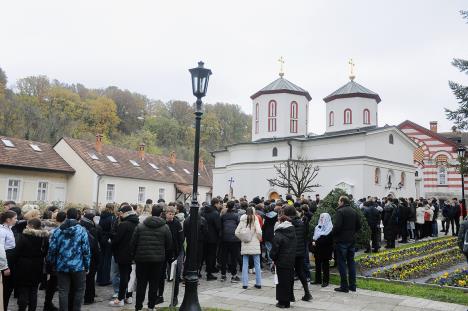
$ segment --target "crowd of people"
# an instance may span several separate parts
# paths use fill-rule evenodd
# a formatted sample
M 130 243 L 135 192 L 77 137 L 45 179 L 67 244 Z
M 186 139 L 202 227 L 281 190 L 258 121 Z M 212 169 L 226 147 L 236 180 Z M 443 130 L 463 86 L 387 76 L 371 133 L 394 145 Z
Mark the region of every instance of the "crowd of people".
M 135 310 L 141 310 L 147 294 L 147 306 L 150 311 L 163 302 L 165 288 L 170 281 L 174 290 L 170 303 L 173 307 L 178 305 L 179 284 L 183 281 L 190 218 L 188 205 L 180 202 L 165 203 L 161 198 L 155 205 L 149 198 L 144 206 L 129 204 L 107 204 L 103 210 L 69 208 L 64 210 L 52 205 L 42 213 L 26 204 L 22 209 L 11 201 L 5 202 L 0 217 L 0 265 L 3 287 L 3 309 L 7 310 L 13 298 L 17 298 L 18 310 L 36 310 L 38 290 L 45 290 L 44 310 L 80 310 L 82 305 L 95 303 L 96 286 L 112 286 L 114 294 L 108 305 L 117 307 L 134 304 Z M 321 198 L 294 198 L 289 194 L 284 199 L 272 200 L 256 197 L 250 201 L 245 197 L 233 200 L 226 195 L 224 199 L 218 197 L 200 206 L 197 261 L 199 277 L 211 281 L 239 283 L 247 290 L 251 276 L 255 280 L 254 289 L 262 288 L 262 270 L 267 269 L 273 273 L 276 286 L 277 308 L 288 308 L 295 299 L 293 288 L 296 280 L 300 281 L 304 293 L 301 299 L 309 302 L 312 298 L 310 283 L 328 287 L 330 280 L 330 260 L 338 267 L 341 282 L 335 291 L 342 292 L 356 291 L 356 271 L 354 257 L 356 250 L 356 234 L 363 225 L 358 209 L 363 212 L 372 234 L 365 252 L 378 252 L 381 247 L 382 229 L 386 248 L 394 248 L 397 240 L 402 243 L 439 235 L 438 219 L 442 220 L 442 233 L 458 235 L 461 247 L 468 229 L 468 220 L 460 224 L 460 218 L 467 215 L 463 204 L 455 199 L 448 201 L 386 197 L 382 199 L 370 197 L 354 201 L 352 197 L 340 196 L 334 218 L 327 212 L 317 213 Z M 315 260 L 315 276 L 311 275 L 310 252 Z M 59 307 L 52 303 L 57 291 Z

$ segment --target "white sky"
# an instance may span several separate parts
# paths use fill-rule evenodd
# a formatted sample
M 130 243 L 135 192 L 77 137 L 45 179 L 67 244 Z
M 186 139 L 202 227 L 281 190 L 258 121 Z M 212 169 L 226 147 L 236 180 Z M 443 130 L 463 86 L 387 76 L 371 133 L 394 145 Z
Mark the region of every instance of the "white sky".
M 227 102 L 241 105 L 244 111 L 251 113 L 250 95 L 277 78 L 279 66 L 276 60 L 282 55 L 285 59 L 285 78 L 309 91 L 312 97 L 310 132 L 323 133 L 325 126 L 325 104 L 322 99 L 348 81 L 348 59 L 352 57 L 356 65 L 357 82 L 378 93 L 382 99 L 379 108 L 379 124 L 397 124 L 408 119 L 427 127 L 431 120 L 439 120 L 439 129 L 449 130 L 451 126 L 443 113 L 443 107 L 455 108 L 457 102 L 448 87 L 448 79 L 468 84 L 468 78 L 450 64 L 453 57 L 468 58 L 468 28 L 457 11 L 468 8 L 465 1 L 458 0 L 404 0 L 382 1 L 369 0 L 313 1 L 231 1 L 211 0 L 171 1 L 61 0 L 5 0 L 0 7 L 0 26 L 1 32 L 0 65 L 6 72 L 11 86 L 18 78 L 41 74 L 69 83 L 81 83 L 91 88 L 113 85 L 166 101 L 174 98 L 194 102 L 187 69 L 196 66 L 197 60 L 203 60 L 213 72 L 206 102 Z

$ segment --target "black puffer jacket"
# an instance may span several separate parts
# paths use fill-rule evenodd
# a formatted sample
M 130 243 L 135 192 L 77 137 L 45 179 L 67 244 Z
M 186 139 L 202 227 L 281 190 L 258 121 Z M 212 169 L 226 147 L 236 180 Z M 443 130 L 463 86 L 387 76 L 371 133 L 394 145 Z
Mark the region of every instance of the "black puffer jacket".
M 235 231 L 240 221 L 240 217 L 238 213 L 236 211 L 232 210 L 227 210 L 221 217 L 221 226 L 222 230 L 221 233 L 221 237 L 223 242 L 240 242 L 240 241 L 235 235 Z
M 162 262 L 166 260 L 166 254 L 172 247 L 172 237 L 171 232 L 166 223 L 166 221 L 159 217 L 152 216 L 145 219 L 142 224 L 139 224 L 136 228 L 131 241 L 131 254 L 135 262 Z
M 283 222 L 276 228 L 271 250 L 270 255 L 273 260 L 275 264 L 278 268 L 284 268 L 291 269 L 294 267 L 296 250 L 296 235 L 294 226 L 289 222 Z
M 338 208 L 335 215 L 335 223 L 333 229 L 333 237 L 336 242 L 345 242 L 343 243 L 355 242 L 355 234 L 361 229 L 361 225 L 358 213 L 353 208 L 348 205 Z
M 268 242 L 272 242 L 274 237 L 274 226 L 276 223 L 278 219 L 278 215 L 275 211 L 270 211 L 264 215 L 264 224 L 262 228 L 262 236 L 263 240 Z
M 205 238 L 205 242 L 211 244 L 216 244 L 218 241 L 220 236 L 221 226 L 221 220 L 220 216 L 218 212 L 214 207 L 210 206 L 206 206 L 203 210 L 201 214 L 201 216 L 205 218 L 207 223 L 208 234 Z
M 388 240 L 396 239 L 397 234 L 399 230 L 398 217 L 399 212 L 397 207 L 392 203 L 391 204 L 387 204 L 384 209 L 384 213 L 383 222 L 384 228 L 383 230 L 385 239 Z
M 409 210 L 408 221 L 416 222 L 416 204 L 414 203 L 408 203 Z
M 168 254 L 166 254 L 172 258 L 170 259 L 175 259 L 179 255 L 181 248 L 182 250 L 184 239 L 184 235 L 182 225 L 178 220 L 174 218 L 172 222 L 167 222 L 167 224 L 170 230 L 172 238 L 172 244 Z
M 298 257 L 304 257 L 305 255 L 306 237 L 306 233 L 305 226 L 303 222 L 299 217 L 295 216 L 291 221 L 295 229 L 296 239 L 296 249 L 295 256 Z
M 116 232 L 112 239 L 112 248 L 115 259 L 116 262 L 120 264 L 131 264 L 132 260 L 131 259 L 130 251 L 131 249 L 130 244 L 134 230 L 139 223 L 138 215 L 132 214 L 124 218 L 116 228 Z
M 366 202 L 365 204 L 364 202 L 364 207 L 363 212 L 366 218 L 368 224 L 371 229 L 376 228 L 379 224 L 380 226 L 381 219 L 381 215 L 379 211 L 378 209 L 377 211 L 377 205 L 371 202 Z

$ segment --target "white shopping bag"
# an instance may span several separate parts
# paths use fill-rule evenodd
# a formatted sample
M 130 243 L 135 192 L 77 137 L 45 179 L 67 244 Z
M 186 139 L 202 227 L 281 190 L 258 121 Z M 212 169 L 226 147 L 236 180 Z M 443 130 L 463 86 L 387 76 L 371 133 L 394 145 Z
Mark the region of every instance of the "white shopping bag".
M 174 260 L 171 265 L 170 275 L 169 276 L 169 280 L 173 280 L 175 276 L 177 267 L 177 260 Z
M 274 277 L 274 284 L 277 285 L 279 284 L 278 277 L 278 276 L 275 272 Z

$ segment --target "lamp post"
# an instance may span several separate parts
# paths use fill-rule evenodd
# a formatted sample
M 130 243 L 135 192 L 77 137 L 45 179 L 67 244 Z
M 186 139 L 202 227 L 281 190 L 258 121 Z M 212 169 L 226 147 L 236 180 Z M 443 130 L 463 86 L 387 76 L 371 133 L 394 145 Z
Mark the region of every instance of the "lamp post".
M 462 200 L 463 208 L 465 208 L 465 201 L 464 182 L 464 175 L 466 168 L 465 155 L 466 151 L 466 147 L 460 143 L 457 149 L 458 158 L 459 162 L 459 170 L 460 170 L 462 185 L 461 183 L 462 195 Z
M 199 154 L 200 136 L 200 126 L 202 114 L 202 98 L 206 95 L 209 78 L 212 73 L 210 69 L 204 68 L 204 63 L 200 61 L 197 68 L 189 69 L 191 75 L 193 95 L 197 98 L 195 114 L 195 135 L 194 158 L 193 183 L 192 200 L 190 210 L 189 231 L 190 233 L 187 248 L 187 256 L 185 280 L 185 289 L 183 301 L 179 310 L 188 311 L 200 311 L 201 309 L 198 299 L 197 286 L 198 288 L 198 267 L 197 263 L 198 241 L 199 211 L 199 204 L 197 199 L 198 191 Z

